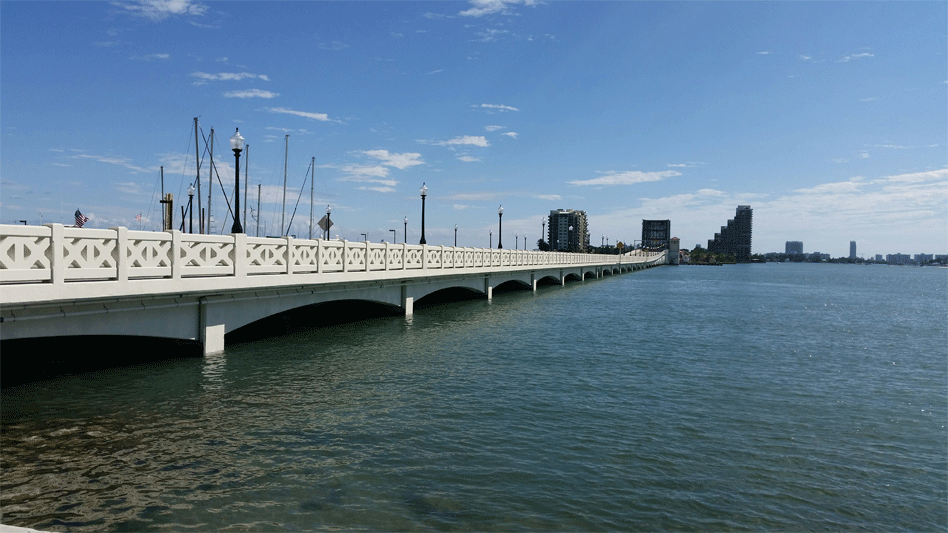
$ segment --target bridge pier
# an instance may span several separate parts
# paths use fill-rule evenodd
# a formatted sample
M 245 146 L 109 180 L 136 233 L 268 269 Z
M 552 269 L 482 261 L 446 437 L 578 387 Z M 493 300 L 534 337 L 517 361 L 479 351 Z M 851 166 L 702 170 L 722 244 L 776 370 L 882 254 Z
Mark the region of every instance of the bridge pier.
M 210 303 L 204 298 L 199 298 L 199 333 L 204 355 L 210 355 L 224 352 L 224 338 L 226 330 L 225 324 L 221 317 L 215 317 Z

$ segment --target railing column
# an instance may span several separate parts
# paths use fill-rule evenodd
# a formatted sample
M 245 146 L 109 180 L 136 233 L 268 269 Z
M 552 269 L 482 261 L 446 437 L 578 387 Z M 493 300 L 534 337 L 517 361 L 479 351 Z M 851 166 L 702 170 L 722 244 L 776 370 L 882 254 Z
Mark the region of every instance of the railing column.
M 52 284 L 63 284 L 65 280 L 64 241 L 64 225 L 52 223 L 44 225 L 50 228 L 50 266 L 51 270 L 50 277 Z
M 317 266 L 316 273 L 322 273 L 323 246 L 324 241 L 320 237 L 317 241 L 316 262 Z
M 421 260 L 422 264 L 422 270 L 427 270 L 427 248 L 428 248 L 427 244 L 422 244 Z
M 171 276 L 173 280 L 181 280 L 182 266 L 182 233 L 178 230 L 170 230 L 172 238 L 171 249 Z
M 348 242 L 344 238 L 342 241 L 342 250 L 341 254 L 342 264 L 342 272 L 348 272 L 347 257 Z
M 390 246 L 388 242 L 385 243 L 384 258 L 384 269 L 385 271 L 389 271 L 389 252 Z
M 365 246 L 364 255 L 364 271 L 367 272 L 369 271 L 370 253 L 369 245 L 369 241 L 367 240 L 363 242 Z
M 290 275 L 294 273 L 294 263 L 295 259 L 294 246 L 294 238 L 288 235 L 284 237 L 286 244 L 286 274 Z
M 236 234 L 233 234 L 234 240 L 234 246 L 233 251 L 234 255 L 233 259 L 234 269 L 234 276 L 237 278 L 245 278 L 247 275 L 248 267 L 247 256 L 247 235 L 244 233 L 240 233 Z
M 116 231 L 116 239 L 115 254 L 114 258 L 116 263 L 116 278 L 118 282 L 126 282 L 128 279 L 128 245 L 127 228 L 123 227 L 113 227 L 108 229 Z

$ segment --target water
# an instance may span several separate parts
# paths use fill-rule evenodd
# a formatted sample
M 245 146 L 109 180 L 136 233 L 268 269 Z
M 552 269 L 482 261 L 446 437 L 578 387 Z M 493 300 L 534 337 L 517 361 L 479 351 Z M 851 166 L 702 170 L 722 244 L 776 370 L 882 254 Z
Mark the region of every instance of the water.
M 445 530 L 833 530 L 944 531 L 948 526 L 948 367 L 948 298 L 946 270 L 835 265 L 769 264 L 716 267 L 666 267 L 530 292 L 499 294 L 491 301 L 467 301 L 419 310 L 412 318 L 386 317 L 229 345 L 223 356 L 174 360 L 63 377 L 2 390 L 2 462 L 0 508 L 3 523 L 52 531 Z

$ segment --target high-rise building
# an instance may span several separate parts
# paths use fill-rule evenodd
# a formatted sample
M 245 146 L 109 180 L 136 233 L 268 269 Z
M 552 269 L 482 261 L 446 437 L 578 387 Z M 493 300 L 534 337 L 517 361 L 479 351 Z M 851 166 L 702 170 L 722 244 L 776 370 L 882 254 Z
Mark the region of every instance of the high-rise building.
M 785 248 L 785 254 L 803 254 L 803 245 L 802 241 L 786 241 Z
M 642 220 L 642 246 L 646 248 L 655 249 L 667 249 L 671 238 L 670 229 L 670 220 Z
M 548 229 L 548 242 L 553 251 L 587 252 L 589 243 L 589 238 L 586 215 L 585 211 L 566 209 L 550 210 Z
M 753 209 L 748 205 L 742 205 L 737 207 L 735 218 L 729 220 L 726 226 L 722 226 L 720 232 L 715 234 L 715 238 L 708 241 L 708 252 L 734 255 L 736 262 L 750 262 L 752 238 L 752 225 Z
M 850 247 L 849 258 L 852 259 L 856 259 L 857 255 L 856 254 L 856 241 L 850 241 Z

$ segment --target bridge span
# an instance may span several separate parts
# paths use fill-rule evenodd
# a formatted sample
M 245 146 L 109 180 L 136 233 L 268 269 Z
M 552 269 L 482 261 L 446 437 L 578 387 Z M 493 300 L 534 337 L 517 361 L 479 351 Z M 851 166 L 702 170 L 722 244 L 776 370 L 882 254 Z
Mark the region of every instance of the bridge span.
M 0 340 L 79 335 L 136 335 L 201 341 L 205 355 L 224 351 L 224 334 L 277 313 L 313 304 L 339 300 L 365 300 L 398 306 L 411 316 L 415 301 L 439 290 L 464 287 L 491 297 L 494 287 L 513 281 L 535 291 L 538 283 L 546 277 L 562 285 L 569 278 L 601 277 L 666 264 L 666 253 L 638 251 L 622 255 L 610 255 L 361 242 L 338 240 L 250 237 L 242 233 L 221 236 L 172 232 L 133 231 L 126 228 L 93 229 L 47 224 L 43 226 L 0 225 Z

